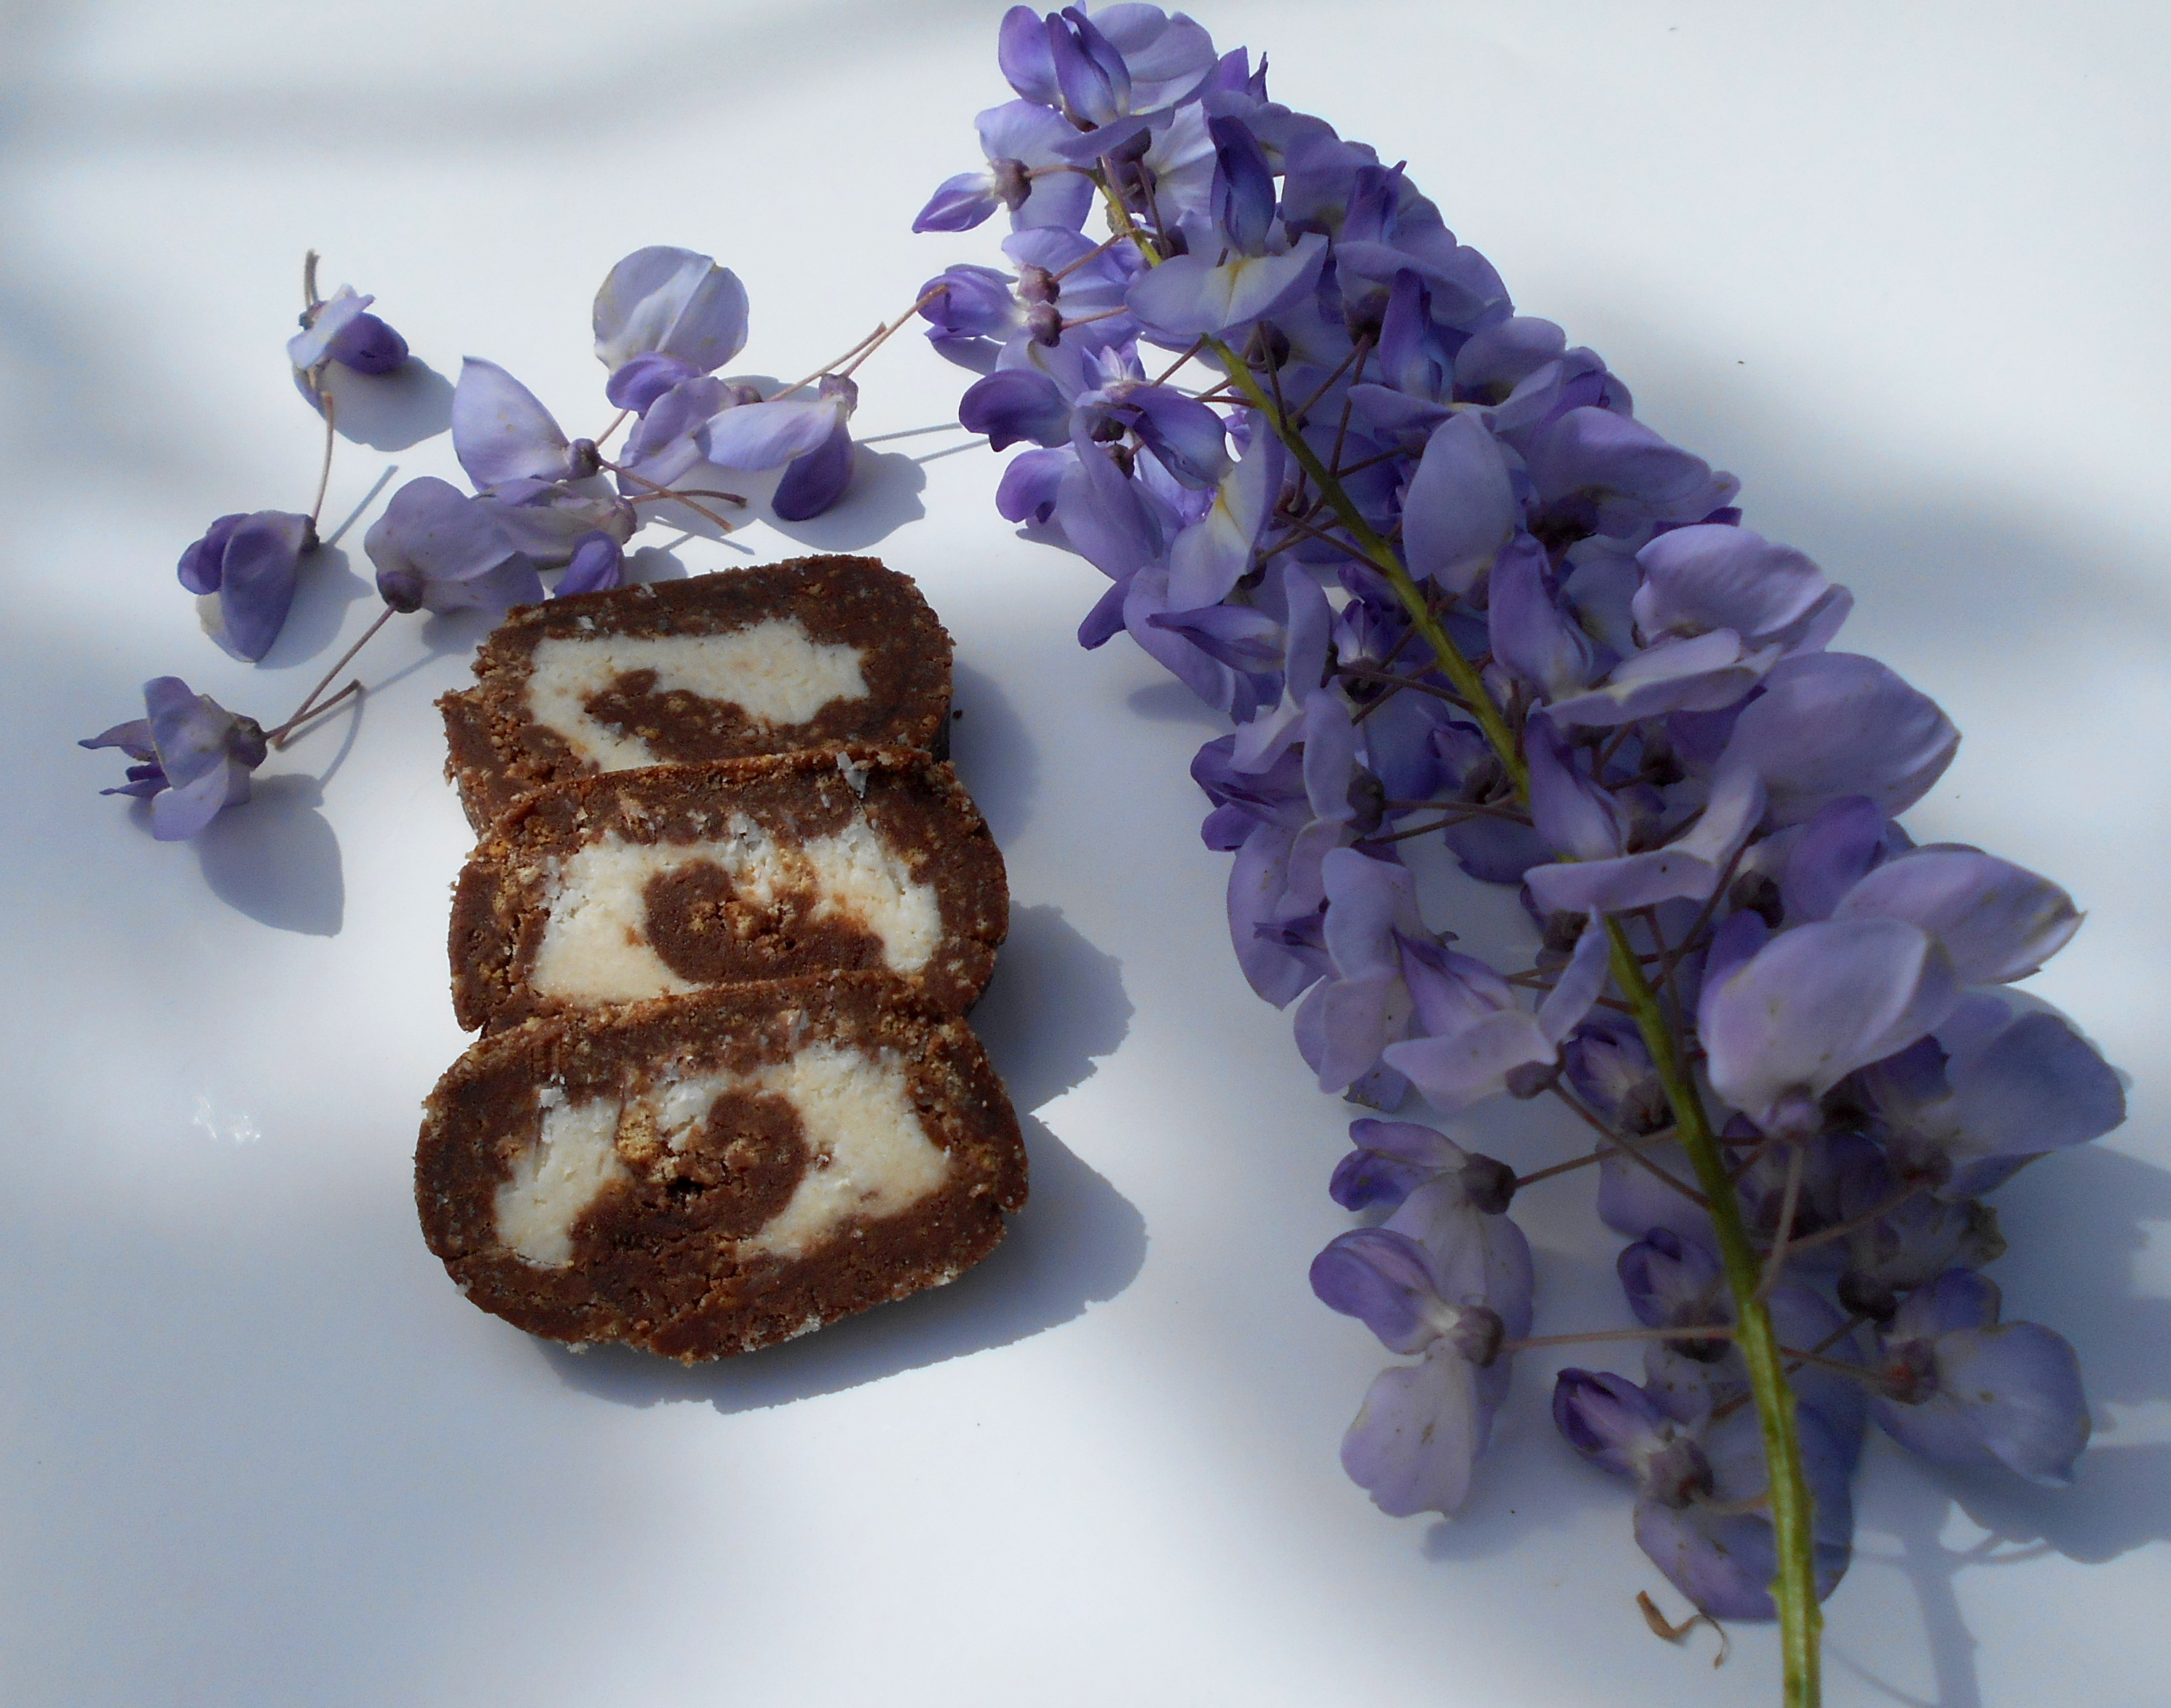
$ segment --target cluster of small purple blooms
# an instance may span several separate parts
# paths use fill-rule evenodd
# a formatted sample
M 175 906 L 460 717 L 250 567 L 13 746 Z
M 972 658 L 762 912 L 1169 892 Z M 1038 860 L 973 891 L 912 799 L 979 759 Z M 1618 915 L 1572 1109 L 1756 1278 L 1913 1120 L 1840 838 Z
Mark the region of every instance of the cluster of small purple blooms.
M 749 304 L 740 279 L 703 254 L 651 246 L 618 262 L 597 294 L 592 315 L 595 353 L 606 368 L 605 399 L 619 414 L 597 439 L 569 439 L 544 403 L 498 364 L 464 359 L 449 412 L 453 449 L 474 490 L 427 475 L 401 485 L 363 538 L 385 609 L 286 721 L 270 731 L 166 676 L 144 685 L 146 713 L 78 744 L 120 749 L 131 761 L 123 784 L 104 791 L 149 800 L 151 828 L 161 841 L 194 838 L 223 809 L 249 799 L 253 773 L 275 747 L 360 690 L 359 683 L 327 692 L 362 646 L 395 614 L 503 609 L 548 597 L 541 574 L 556 570 L 555 596 L 601 591 L 621 585 L 625 545 L 644 522 L 643 506 L 674 501 L 726 531 L 732 524 L 703 501 L 744 505 L 740 496 L 705 483 L 733 471 L 781 470 L 769 507 L 786 522 L 820 516 L 844 495 L 854 465 L 849 422 L 858 398 L 851 372 L 909 317 L 879 328 L 826 369 L 765 395 L 758 385 L 716 377 L 747 343 Z M 286 624 L 305 560 L 316 550 L 341 394 L 391 381 L 410 360 L 407 342 L 349 285 L 321 299 L 314 252 L 305 265 L 303 328 L 286 346 L 298 388 L 324 421 L 324 450 L 315 503 L 308 514 L 269 511 L 221 517 L 182 554 L 177 570 L 208 635 L 233 657 L 262 661 Z M 601 447 L 630 420 L 624 451 L 614 460 Z
M 1342 1445 L 1346 1470 L 1392 1515 L 1461 1507 L 1521 1347 L 1583 1339 L 1643 1340 L 1643 1378 L 1571 1368 L 1557 1378 L 1553 1416 L 1576 1451 L 1634 1485 L 1636 1539 L 1669 1578 L 1708 1614 L 1767 1619 L 1791 1556 L 1806 1627 L 1849 1559 L 1852 1470 L 1868 1421 L 1928 1458 L 2064 1481 L 2089 1433 L 2075 1355 L 2050 1329 L 2008 1321 L 1982 1267 L 2004 1249 L 1985 1195 L 2034 1157 L 2104 1134 L 2124 1117 L 2122 1081 L 2064 1016 L 2012 988 L 2071 938 L 2080 916 L 2056 885 L 1972 847 L 1916 846 L 1896 820 L 1939 779 L 1959 739 L 1940 709 L 1875 660 L 1829 650 L 1852 601 L 1805 556 L 1742 527 L 1734 480 L 1637 420 L 1627 387 L 1550 322 L 1517 314 L 1492 266 L 1455 238 L 1398 166 L 1269 98 L 1264 73 L 1182 14 L 1129 3 L 1003 19 L 999 63 L 1017 97 L 978 116 L 985 167 L 942 184 L 914 229 L 960 233 L 1006 211 L 1008 269 L 958 264 L 929 283 L 923 313 L 935 346 L 982 376 L 962 394 L 960 420 L 1014 457 L 996 498 L 1006 519 L 1050 527 L 1110 581 L 1079 632 L 1088 648 L 1125 633 L 1236 726 L 1197 755 L 1208 846 L 1233 854 L 1227 912 L 1238 963 L 1261 997 L 1295 1009 L 1295 1042 L 1324 1090 L 1392 1113 L 1412 1090 L 1445 1116 L 1497 1096 L 1557 1099 L 1596 1135 L 1590 1154 L 1526 1177 L 1418 1122 L 1360 1119 L 1330 1189 L 1339 1204 L 1384 1218 L 1333 1240 L 1311 1270 L 1316 1293 L 1407 1358 L 1375 1382 Z M 1595 1163 L 1600 1218 L 1628 1240 L 1618 1272 L 1639 1329 L 1531 1340 L 1531 1254 L 1507 1210 L 1520 1185 Z M 1405 849 L 1441 843 L 1472 879 L 1517 889 L 1539 936 L 1530 966 L 1498 970 L 1424 923 Z M 1082 233 L 1098 202 L 1111 237 Z

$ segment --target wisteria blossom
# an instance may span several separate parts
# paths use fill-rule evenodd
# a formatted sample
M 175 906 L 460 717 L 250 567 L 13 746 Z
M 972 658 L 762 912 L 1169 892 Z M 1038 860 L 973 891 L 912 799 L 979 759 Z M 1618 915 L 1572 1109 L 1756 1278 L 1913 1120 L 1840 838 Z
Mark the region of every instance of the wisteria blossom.
M 1404 1358 L 1375 1383 L 1343 1445 L 1343 1465 L 1388 1513 L 1455 1511 L 1481 1468 L 1532 1304 L 1528 1249 L 1506 1214 L 1516 1172 L 1470 1159 L 1436 1124 L 1494 1096 L 1557 1101 L 1598 1147 L 1528 1178 L 1598 1165 L 1600 1218 L 1622 1236 L 1625 1301 L 1647 1340 L 1644 1379 L 1571 1370 L 1554 1403 L 1569 1443 L 1637 1488 L 1637 1540 L 1705 1611 L 1786 1622 L 1790 1686 L 1815 1689 L 1814 1604 L 1847 1569 L 1852 1521 L 1847 1484 L 1868 1419 L 1929 1456 L 2056 1480 L 2086 1440 L 2076 1363 L 2049 1329 L 2003 1322 L 1983 1268 L 2005 1249 L 1989 1193 L 2025 1162 L 2107 1132 L 2124 1116 L 2123 1083 L 2068 1019 L 2014 988 L 2072 938 L 2081 913 L 2051 881 L 1975 848 L 1919 846 L 1899 819 L 1939 784 L 1960 738 L 1941 709 L 1887 666 L 1840 645 L 1854 596 L 1803 553 L 1748 526 L 1735 478 L 1657 431 L 1600 355 L 1529 314 L 1398 165 L 1274 99 L 1244 49 L 1219 55 L 1188 18 L 1125 4 L 1004 17 L 997 59 L 1017 99 L 981 116 L 984 166 L 939 186 L 915 229 L 959 233 L 1007 213 L 1002 254 L 957 259 L 932 279 L 922 313 L 935 347 L 975 372 L 958 418 L 1011 458 L 996 495 L 1005 517 L 1053 529 L 1109 581 L 1079 629 L 1089 648 L 1126 633 L 1232 726 L 1198 753 L 1208 846 L 1232 854 L 1226 915 L 1242 976 L 1279 1008 L 1320 1087 L 1387 1111 L 1421 1102 L 1428 1121 L 1359 1121 L 1332 1195 L 1379 1222 L 1337 1238 L 1312 1266 L 1314 1289 Z M 1536 945 L 1525 963 L 1492 965 L 1458 943 L 1403 859 L 1427 840 L 1528 910 Z
M 115 747 L 132 761 L 121 785 L 101 791 L 149 800 L 153 833 L 158 840 L 185 840 L 201 833 L 222 809 L 249 800 L 253 773 L 268 754 L 265 731 L 255 720 L 229 713 L 208 697 L 197 694 L 178 677 L 161 677 L 144 683 L 145 716 L 122 723 L 78 743 L 88 750 Z

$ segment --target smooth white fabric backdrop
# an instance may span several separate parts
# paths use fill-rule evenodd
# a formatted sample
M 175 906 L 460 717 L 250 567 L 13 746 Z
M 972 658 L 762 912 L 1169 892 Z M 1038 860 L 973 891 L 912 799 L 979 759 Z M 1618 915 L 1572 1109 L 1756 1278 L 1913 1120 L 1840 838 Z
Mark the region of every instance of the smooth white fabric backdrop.
M 260 801 L 193 846 L 158 846 L 101 787 L 119 767 L 68 743 L 132 713 L 139 682 L 165 672 L 272 721 L 373 613 L 357 527 L 262 667 L 234 665 L 202 640 L 170 565 L 214 515 L 308 502 L 317 440 L 281 364 L 302 249 L 315 244 L 448 377 L 466 352 L 504 362 L 582 432 L 608 420 L 586 335 L 589 297 L 613 260 L 648 242 L 703 248 L 740 271 L 754 305 L 747 368 L 795 376 L 847 344 L 951 259 L 995 260 L 996 232 L 914 238 L 906 227 L 934 184 L 976 162 L 970 116 L 1000 99 L 993 3 L 321 7 L 56 3 L 0 16 L 5 516 L 0 708 L 8 742 L 4 1069 L 15 1110 L 2 1202 L 0 1695 L 21 1705 L 1103 1703 L 1718 1704 L 1772 1700 L 1772 1644 L 1745 1630 L 1724 1671 L 1643 1630 L 1633 1593 L 1681 1605 L 1632 1545 L 1622 1493 L 1573 1460 L 1543 1419 L 1549 1366 L 1529 1358 L 1478 1495 L 1456 1523 L 1386 1520 L 1340 1475 L 1334 1447 L 1382 1354 L 1308 1294 L 1305 1263 L 1346 1221 L 1322 1191 L 1349 1110 L 1312 1089 L 1278 1016 L 1241 985 L 1185 766 L 1213 724 L 1123 641 L 1087 656 L 1070 639 L 1100 578 L 993 516 L 997 459 L 939 431 L 870 447 L 852 504 L 813 525 L 683 547 L 683 569 L 866 544 L 919 579 L 958 640 L 958 761 L 1010 855 L 1018 927 L 981 1022 L 1028 1118 L 1036 1197 L 1003 1254 L 957 1287 L 748 1361 L 695 1371 L 533 1343 L 462 1302 L 419 1240 L 408 1190 L 416 1102 L 458 1049 L 442 967 L 446 887 L 466 848 L 429 701 L 464 678 L 473 624 L 404 624 L 366 656 L 370 701 L 265 768 Z M 1856 1566 L 1828 1608 L 1833 1704 L 2160 1701 L 2171 1533 L 2171 1150 L 2163 1132 L 2168 560 L 2163 541 L 2165 23 L 2144 6 L 1231 4 L 1198 8 L 1219 41 L 1270 52 L 1275 91 L 1409 166 L 1519 299 L 1605 354 L 1656 427 L 1741 475 L 1751 525 L 1805 548 L 1860 598 L 1847 637 L 1941 699 L 1968 736 L 1916 833 L 1979 842 L 2067 882 L 2091 923 L 2040 983 L 2136 1076 L 2130 1126 L 2002 1192 L 2008 1310 L 2067 1333 L 2088 1369 L 2098 1441 L 2067 1493 L 1931 1476 L 1872 1443 Z M 1617 1320 L 1611 1255 L 1579 1176 L 1529 1194 L 1545 1331 Z M 866 436 L 947 421 L 964 377 L 904 337 L 863 371 Z M 448 446 L 343 445 L 326 514 L 341 518 L 384 472 L 454 474 Z M 1480 1141 L 1529 1165 L 1569 1154 L 1575 1135 L 1514 1109 L 1472 1124 Z M 1491 930 L 1513 910 L 1489 895 L 1434 923 Z

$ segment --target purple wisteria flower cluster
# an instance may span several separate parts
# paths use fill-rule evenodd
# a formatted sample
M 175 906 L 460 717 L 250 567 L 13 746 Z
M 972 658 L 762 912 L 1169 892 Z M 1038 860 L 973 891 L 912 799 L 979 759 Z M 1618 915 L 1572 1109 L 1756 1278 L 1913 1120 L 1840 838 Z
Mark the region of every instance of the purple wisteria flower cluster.
M 606 371 L 604 399 L 619 414 L 598 438 L 570 439 L 544 403 L 500 365 L 471 357 L 464 361 L 449 413 L 453 450 L 473 490 L 429 475 L 401 485 L 363 538 L 384 609 L 287 720 L 269 731 L 165 676 L 144 685 L 147 715 L 80 742 L 85 748 L 118 747 L 133 761 L 123 785 L 103 792 L 150 800 L 152 831 L 161 840 L 188 839 L 249 795 L 251 774 L 272 750 L 361 688 L 327 689 L 394 614 L 504 609 L 549 597 L 541 575 L 556 571 L 555 596 L 603 591 L 621 585 L 625 545 L 646 519 L 642 506 L 673 501 L 726 531 L 732 524 L 703 501 L 742 506 L 744 499 L 708 483 L 736 472 L 780 470 L 769 509 L 787 522 L 817 517 L 842 499 L 852 477 L 855 369 L 911 317 L 903 314 L 856 343 L 830 367 L 780 389 L 715 377 L 747 344 L 749 302 L 740 280 L 705 254 L 660 245 L 635 251 L 613 267 L 593 301 L 593 349 Z M 270 511 L 220 517 L 180 558 L 179 581 L 196 597 L 201 626 L 226 652 L 247 662 L 262 661 L 287 624 L 303 566 L 316 550 L 341 394 L 396 374 L 410 361 L 409 345 L 350 285 L 321 298 L 314 251 L 304 263 L 303 328 L 286 345 L 296 386 L 324 421 L 324 454 L 314 504 L 308 514 Z M 630 421 L 625 448 L 614 460 L 602 447 Z M 346 375 L 338 388 L 327 383 L 334 367 Z
M 1207 845 L 1232 854 L 1227 913 L 1237 961 L 1261 997 L 1293 1010 L 1295 1042 L 1321 1088 L 1392 1114 L 1411 1098 L 1447 1116 L 1495 1097 L 1557 1100 L 1595 1137 L 1600 1218 L 1625 1239 L 1620 1279 L 1644 1347 L 1642 1376 L 1571 1368 L 1557 1379 L 1553 1416 L 1574 1449 L 1635 1489 L 1636 1538 L 1659 1568 L 1708 1614 L 1787 1620 L 1790 1674 L 1815 1668 L 1815 1605 L 1848 1562 L 1851 1473 L 1868 1422 L 1927 1458 L 2064 1480 L 2089 1432 L 2073 1352 L 2048 1328 L 2008 1320 L 1983 1268 L 2004 1249 L 1987 1194 L 2029 1160 L 2104 1134 L 2123 1118 L 2121 1080 L 2066 1017 L 2013 988 L 2072 936 L 2080 914 L 2055 883 L 1972 847 L 1917 844 L 1898 820 L 1938 783 L 1959 738 L 1939 708 L 1876 660 L 1833 649 L 1852 600 L 1806 556 L 1745 526 L 1734 479 L 1637 420 L 1627 385 L 1552 322 L 1517 313 L 1498 276 L 1394 163 L 1269 97 L 1266 73 L 1180 13 L 1125 3 L 1004 18 L 998 59 L 1016 97 L 977 119 L 985 165 L 940 186 L 914 228 L 961 233 L 1005 212 L 1004 266 L 961 262 L 929 282 L 922 313 L 935 346 L 973 372 L 959 419 L 1012 458 L 996 498 L 1005 518 L 1051 528 L 1108 579 L 1079 633 L 1088 648 L 1125 633 L 1234 725 L 1197 755 Z M 1533 1266 L 1509 1213 L 1518 1175 L 1422 1122 L 1364 1118 L 1330 1190 L 1370 1219 L 1318 1255 L 1314 1289 L 1401 1356 L 1368 1393 L 1342 1447 L 1347 1471 L 1391 1514 L 1457 1510 L 1530 1331 Z M 1406 852 L 1428 841 L 1523 901 L 1538 942 L 1527 966 L 1489 966 L 1424 917 Z

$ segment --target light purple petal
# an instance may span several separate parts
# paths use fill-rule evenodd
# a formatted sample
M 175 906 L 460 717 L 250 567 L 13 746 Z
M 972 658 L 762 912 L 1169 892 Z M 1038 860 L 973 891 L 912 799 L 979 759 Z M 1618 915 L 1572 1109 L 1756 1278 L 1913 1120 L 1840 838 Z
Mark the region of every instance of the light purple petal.
M 721 468 L 741 470 L 778 468 L 823 447 L 847 413 L 844 399 L 803 394 L 729 408 L 713 416 L 698 436 L 708 460 Z
M 1847 795 L 1864 795 L 1889 817 L 1895 817 L 1927 794 L 1948 766 L 1959 744 L 1959 732 L 1934 704 L 1875 660 L 1855 655 L 1821 653 L 1786 658 L 1766 676 L 1763 693 L 1741 712 L 1720 763 L 1755 768 L 1765 784 L 1773 821 L 1779 826 L 1803 822 L 1826 803 Z
M 1850 1072 L 1905 1047 L 1929 1031 L 1951 1010 L 1961 993 L 1949 960 L 1924 931 L 1897 919 L 1863 919 L 1812 924 L 1781 934 L 1702 999 L 1702 1028 L 1712 1084 L 1721 1096 L 1767 1129 L 1784 1100 L 1798 1096 L 1820 1097 Z
M 1739 527 L 1700 523 L 1661 533 L 1638 553 L 1647 579 L 1634 599 L 1634 615 L 1645 634 L 1692 636 L 1729 629 L 1751 643 L 1774 637 L 1800 621 L 1829 596 L 1831 584 L 1808 556 Z
M 1626 657 L 1600 687 L 1559 700 L 1550 708 L 1550 716 L 1559 725 L 1610 727 L 1675 711 L 1715 711 L 1734 704 L 1745 695 L 1782 655 L 1776 645 L 1750 652 L 1733 630 L 1718 629 L 1689 639 L 1669 640 Z
M 1963 984 L 2002 983 L 2034 973 L 2074 935 L 2082 920 L 2066 892 L 2045 879 L 1987 854 L 1955 849 L 1925 849 L 1890 860 L 1864 876 L 1841 898 L 1831 916 L 1836 918 L 1885 918 L 1904 919 L 1923 929 L 1945 948 Z
M 1476 413 L 1453 415 L 1432 432 L 1403 500 L 1403 537 L 1408 568 L 1414 577 L 1431 579 L 1451 593 L 1467 594 L 1492 567 L 1495 558 L 1515 533 L 1521 516 L 1498 445 Z
M 1539 1031 L 1555 1045 L 1563 1042 L 1587 1016 L 1605 988 L 1609 969 L 1610 940 L 1599 914 L 1591 913 L 1567 965 L 1561 971 L 1552 990 L 1541 1000 L 1536 1016 Z
M 1186 340 L 1202 335 L 1219 335 L 1271 313 L 1311 286 L 1326 255 L 1327 239 L 1317 233 L 1307 233 L 1287 254 L 1235 257 L 1218 265 L 1203 254 L 1179 256 L 1140 276 L 1128 291 L 1128 305 L 1142 323 L 1169 336 Z
M 1404 1517 L 1429 1510 L 1451 1516 L 1466 1499 L 1475 1459 L 1486 1443 L 1497 1401 L 1481 1391 L 1505 1385 L 1492 1381 L 1443 1341 L 1416 1365 L 1389 1368 L 1375 1379 L 1342 1443 L 1341 1458 L 1345 1471 L 1390 1516 Z
M 456 457 L 479 490 L 523 478 L 555 482 L 571 474 L 569 442 L 551 415 L 527 388 L 496 364 L 470 357 L 464 359 L 452 403 L 451 429 Z
M 1720 774 L 1706 811 L 1686 834 L 1658 849 L 1624 856 L 1534 867 L 1524 875 L 1538 905 L 1546 912 L 1622 912 L 1674 898 L 1707 899 L 1764 814 L 1762 786 L 1751 772 L 1739 770 Z
M 373 296 L 356 294 L 350 285 L 342 285 L 332 297 L 320 304 L 310 325 L 288 340 L 287 347 L 292 366 L 298 372 L 314 367 L 328 359 L 332 343 L 349 325 L 363 315 L 374 300 Z
M 675 358 L 699 374 L 711 372 L 743 349 L 748 332 L 748 303 L 743 285 L 730 270 L 717 266 L 710 257 L 683 249 L 658 246 L 640 249 L 616 264 L 598 292 L 592 313 L 597 356 L 614 373 L 635 356 L 654 352 Z
M 1555 1047 L 1529 1014 L 1512 1009 L 1497 1013 L 1450 1036 L 1413 1039 L 1390 1045 L 1381 1053 L 1388 1065 L 1406 1076 L 1432 1106 L 1443 1113 L 1455 1113 L 1505 1090 L 1507 1076 L 1518 1067 L 1550 1063 L 1557 1057 Z

